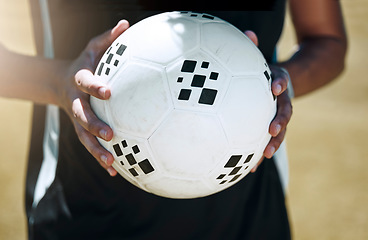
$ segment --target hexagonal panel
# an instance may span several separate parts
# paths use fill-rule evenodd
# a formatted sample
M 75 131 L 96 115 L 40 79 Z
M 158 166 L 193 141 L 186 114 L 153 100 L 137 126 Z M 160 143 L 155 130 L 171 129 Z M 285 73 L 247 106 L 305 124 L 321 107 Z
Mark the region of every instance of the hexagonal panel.
M 129 45 L 131 57 L 165 65 L 169 63 L 183 54 L 199 47 L 199 25 L 194 21 L 178 13 L 165 13 L 156 15 L 146 19 L 134 25 L 126 31 L 125 35 L 129 40 Z
M 215 114 L 206 114 L 195 112 L 182 111 L 174 110 L 161 125 L 149 140 L 154 156 L 161 168 L 174 177 L 178 179 L 182 178 L 187 179 L 199 178 L 211 171 L 212 169 L 228 150 L 228 144 L 220 123 Z
M 231 25 L 225 22 L 219 23 L 213 22 L 215 23 L 206 23 L 201 26 L 201 48 L 212 55 L 226 67 L 230 71 L 232 75 L 248 75 L 256 73 L 259 71 L 259 65 L 262 58 L 262 54 L 246 35 Z
M 107 102 L 108 104 L 107 115 L 111 117 L 108 121 L 113 123 L 112 126 L 113 130 L 125 132 L 137 136 L 148 138 L 173 107 L 172 106 L 165 75 L 162 69 L 153 67 L 143 63 L 129 61 L 115 76 L 111 84 L 112 93 L 111 97 Z
M 218 114 L 227 135 L 229 142 L 231 148 L 243 148 L 254 144 L 258 145 L 268 131 L 270 122 L 271 122 L 276 112 L 276 105 L 270 92 L 264 87 L 264 79 L 254 76 L 245 77 L 232 78 L 228 90 Z
M 214 59 L 200 51 L 195 54 L 184 56 L 180 58 L 168 66 L 166 70 L 171 91 L 173 101 L 176 109 L 197 110 L 205 112 L 215 112 L 222 99 L 225 94 L 229 80 L 229 73 Z

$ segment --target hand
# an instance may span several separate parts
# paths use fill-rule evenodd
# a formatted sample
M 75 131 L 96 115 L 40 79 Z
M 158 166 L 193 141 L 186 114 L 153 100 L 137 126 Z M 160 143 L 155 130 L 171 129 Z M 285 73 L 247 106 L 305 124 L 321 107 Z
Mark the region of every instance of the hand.
M 98 62 L 103 54 L 116 38 L 128 28 L 129 24 L 126 20 L 122 20 L 112 29 L 94 38 L 90 41 L 85 49 L 77 59 L 72 62 L 67 63 L 60 85 L 60 100 L 59 104 L 69 116 L 74 124 L 75 130 L 81 142 L 86 148 L 96 159 L 103 168 L 106 169 L 111 176 L 115 176 L 117 172 L 112 166 L 114 159 L 113 155 L 98 143 L 97 137 L 101 138 L 107 141 L 111 140 L 113 136 L 113 132 L 111 128 L 103 122 L 99 120 L 92 110 L 89 101 L 90 95 L 103 100 L 109 99 L 111 95 L 111 91 L 108 86 L 95 79 L 93 72 L 96 69 Z M 65 78 L 65 71 L 68 73 Z
M 276 66 L 269 66 L 273 76 L 272 86 L 271 86 L 273 94 L 277 97 L 277 112 L 275 117 L 271 123 L 269 128 L 269 132 L 272 137 L 270 141 L 266 147 L 263 156 L 255 167 L 251 171 L 253 174 L 257 169 L 257 168 L 262 162 L 264 158 L 271 158 L 278 149 L 283 141 L 286 133 L 286 127 L 290 120 L 292 113 L 292 108 L 291 101 L 286 90 L 288 84 L 289 78 L 288 74 L 283 71 L 280 67 Z M 255 33 L 251 31 L 246 31 L 245 34 L 252 40 L 254 44 L 258 46 L 258 41 L 257 37 Z
M 266 147 L 264 151 L 264 155 L 257 164 L 251 171 L 253 174 L 257 169 L 262 162 L 264 158 L 271 158 L 278 149 L 283 141 L 286 133 L 286 127 L 290 120 L 292 113 L 292 108 L 291 101 L 287 92 L 287 86 L 289 78 L 288 74 L 283 71 L 280 67 L 274 66 L 270 66 L 271 71 L 273 76 L 272 89 L 273 94 L 277 97 L 277 112 L 275 117 L 271 123 L 269 128 L 269 132 L 272 137 L 270 141 Z

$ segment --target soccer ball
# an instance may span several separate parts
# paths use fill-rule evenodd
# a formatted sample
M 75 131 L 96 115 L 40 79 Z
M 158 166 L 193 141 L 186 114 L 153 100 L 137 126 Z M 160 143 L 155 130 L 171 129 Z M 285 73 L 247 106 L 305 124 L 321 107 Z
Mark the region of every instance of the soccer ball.
M 225 189 L 239 182 L 259 161 L 271 137 L 268 130 L 276 111 L 276 100 L 271 91 L 271 72 L 263 56 L 256 46 L 240 31 L 229 23 L 211 15 L 189 12 L 168 12 L 147 18 L 134 25 L 116 39 L 103 56 L 96 69 L 95 76 L 110 86 L 112 93 L 110 100 L 101 100 L 91 97 L 91 105 L 97 116 L 114 130 L 114 138 L 108 142 L 99 139 L 100 143 L 115 156 L 113 166 L 122 177 L 143 190 L 161 196 L 171 198 L 195 198 L 210 195 Z

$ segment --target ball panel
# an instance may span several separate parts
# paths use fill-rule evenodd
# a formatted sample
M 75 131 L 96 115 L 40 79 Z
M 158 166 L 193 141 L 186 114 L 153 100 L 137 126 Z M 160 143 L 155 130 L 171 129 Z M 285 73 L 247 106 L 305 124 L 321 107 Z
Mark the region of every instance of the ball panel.
M 108 113 L 111 117 L 111 121 L 113 124 L 113 130 L 118 130 L 138 136 L 143 137 L 149 137 L 156 128 L 172 108 L 172 103 L 168 92 L 168 88 L 165 75 L 163 73 L 163 69 L 156 68 L 143 63 L 129 61 L 124 67 L 114 78 L 111 85 L 112 93 L 111 98 L 107 101 L 108 105 Z
M 185 55 L 169 65 L 166 70 L 172 97 L 176 109 L 191 110 L 191 111 L 195 110 L 214 113 L 221 102 L 224 95 L 225 95 L 230 76 L 230 74 L 214 59 L 201 52 L 197 52 L 196 54 L 191 54 Z
M 129 44 L 130 51 L 132 58 L 135 58 L 161 64 L 166 65 L 180 56 L 184 53 L 198 47 L 199 37 L 199 32 L 198 23 L 190 19 L 184 17 L 178 13 L 172 13 L 170 14 L 164 13 L 162 14 L 156 15 L 146 19 L 136 24 L 131 28 L 127 30 L 125 35 L 130 39 Z M 191 36 L 189 38 L 184 36 Z
M 201 48 L 213 56 L 234 75 L 241 75 L 256 74 L 259 70 L 259 61 L 261 61 L 262 56 L 257 48 L 246 35 L 234 27 L 225 22 L 218 23 L 214 23 L 204 23 L 201 27 Z
M 269 125 L 273 118 L 276 110 L 276 105 L 269 99 L 273 97 L 267 92 L 257 76 L 251 76 L 247 77 L 242 77 L 232 78 L 227 94 L 218 113 L 228 138 L 231 147 L 236 148 L 243 148 L 258 142 L 262 139 L 265 133 L 268 133 Z
M 162 169 L 172 176 L 179 178 L 197 178 L 206 175 L 223 156 L 227 152 L 228 146 L 227 140 L 220 123 L 216 116 L 211 114 L 206 114 L 195 112 L 182 111 L 174 110 L 155 132 L 149 140 L 153 153 L 155 158 L 160 160 L 158 163 Z

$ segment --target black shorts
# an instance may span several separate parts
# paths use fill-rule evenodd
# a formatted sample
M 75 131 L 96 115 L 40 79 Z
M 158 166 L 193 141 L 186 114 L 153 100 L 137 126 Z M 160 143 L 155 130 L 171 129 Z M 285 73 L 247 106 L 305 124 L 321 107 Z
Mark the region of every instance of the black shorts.
M 115 239 L 205 239 L 213 240 L 218 239 L 280 239 L 284 240 L 291 239 L 288 219 L 283 192 L 276 167 L 273 161 L 266 159 L 259 167 L 256 173 L 251 173 L 238 183 L 228 189 L 208 197 L 186 200 L 176 200 L 159 197 L 145 192 L 128 183 L 123 191 L 125 193 L 113 199 L 114 194 L 106 190 L 106 199 L 100 199 L 99 195 L 92 196 L 88 190 L 81 192 L 79 199 L 69 200 L 70 196 L 65 196 L 63 188 L 58 182 L 54 182 L 47 194 L 32 214 L 32 222 L 29 226 L 30 230 L 30 239 L 102 239 L 106 240 Z M 120 177 L 117 177 L 118 181 L 126 181 Z

